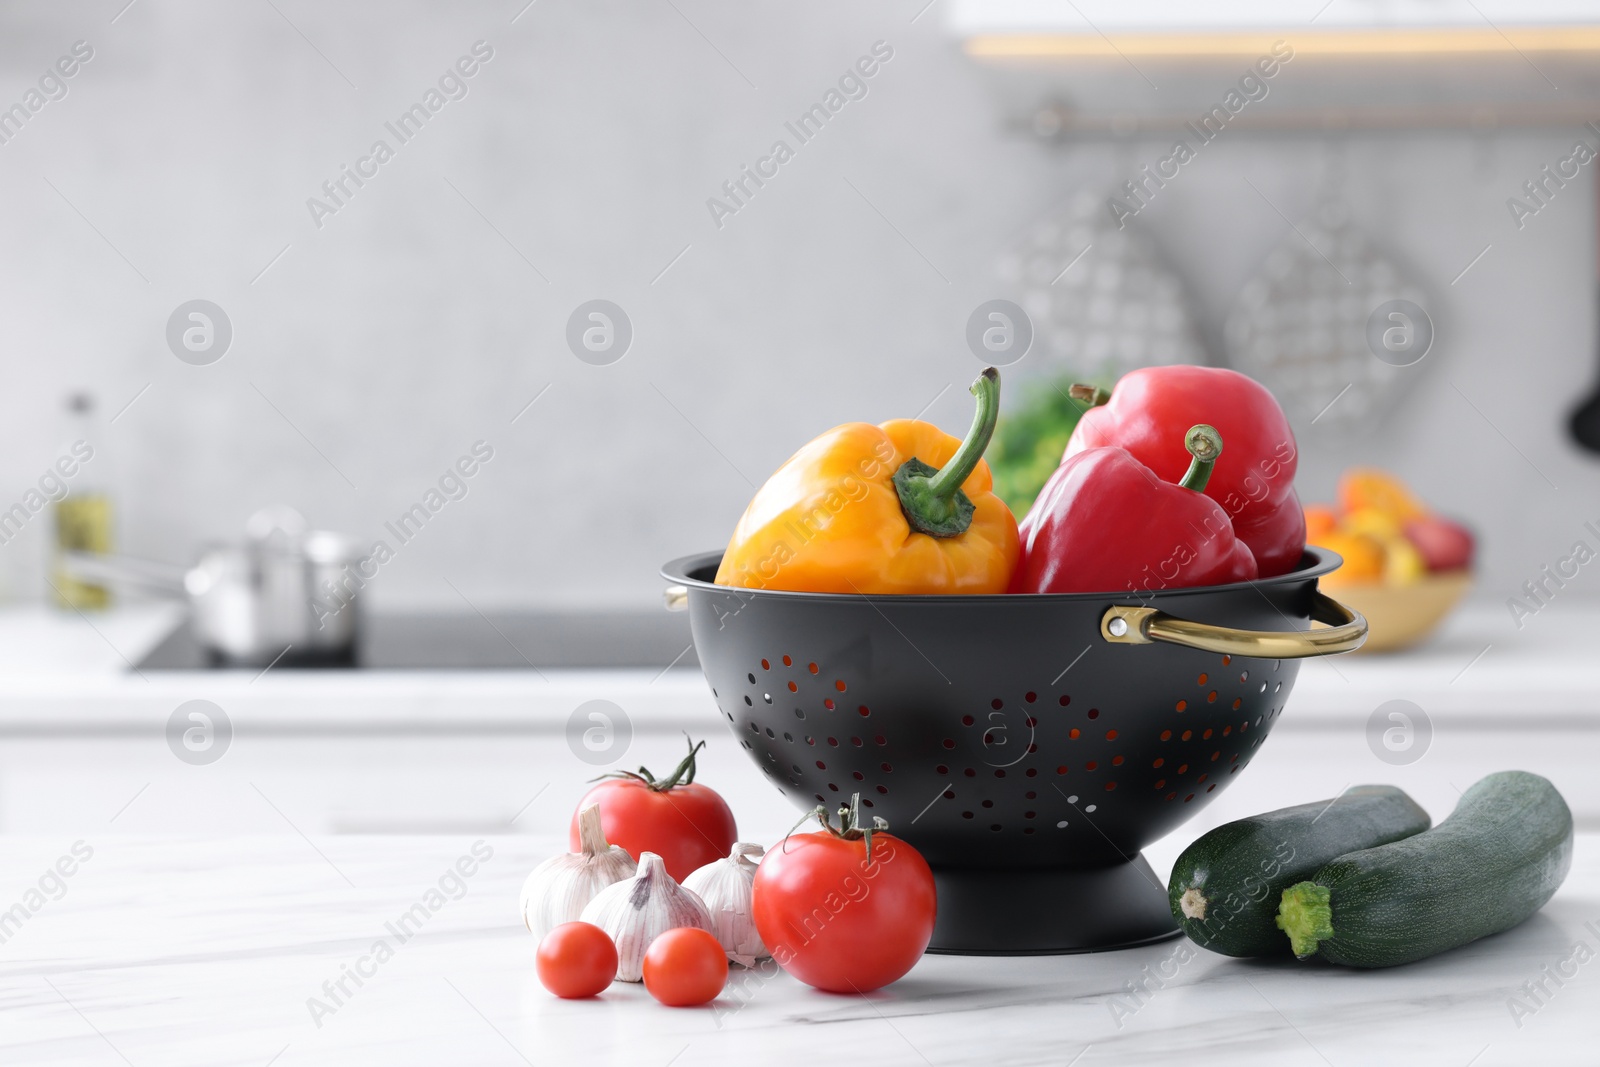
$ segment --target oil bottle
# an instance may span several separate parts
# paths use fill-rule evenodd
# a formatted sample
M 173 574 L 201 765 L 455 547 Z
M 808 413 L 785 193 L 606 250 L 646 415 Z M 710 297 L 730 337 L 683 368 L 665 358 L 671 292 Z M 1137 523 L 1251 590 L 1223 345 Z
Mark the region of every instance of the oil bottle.
M 54 538 L 50 580 L 58 605 L 83 611 L 102 610 L 110 606 L 111 594 L 106 586 L 73 578 L 62 564 L 62 553 L 75 552 L 107 555 L 113 551 L 113 510 L 102 463 L 85 463 L 70 481 L 67 494 L 53 504 Z M 68 448 L 80 442 L 97 443 L 93 396 L 85 392 L 76 392 L 67 398 Z M 94 454 L 104 455 L 103 448 L 95 448 Z

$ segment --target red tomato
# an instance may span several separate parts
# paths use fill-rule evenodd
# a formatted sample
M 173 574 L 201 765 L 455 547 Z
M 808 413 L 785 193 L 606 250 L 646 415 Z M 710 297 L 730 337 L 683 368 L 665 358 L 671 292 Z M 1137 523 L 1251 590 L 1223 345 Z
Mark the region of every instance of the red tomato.
M 600 928 L 590 923 L 575 921 L 556 926 L 540 941 L 536 955 L 536 971 L 543 986 L 556 996 L 567 999 L 592 997 L 604 990 L 615 978 L 618 968 L 618 954 L 612 939 Z
M 713 934 L 703 929 L 684 927 L 669 930 L 656 937 L 647 950 L 642 967 L 644 985 L 655 999 L 666 1006 L 690 1006 L 703 1004 L 715 998 L 724 988 L 728 973 L 726 952 Z
M 658 781 L 641 767 L 640 773 L 622 772 L 595 785 L 578 803 L 569 830 L 570 849 L 581 852 L 578 813 L 593 803 L 599 807 L 606 841 L 624 848 L 636 859 L 646 851 L 660 855 L 672 879 L 681 883 L 693 871 L 727 855 L 738 838 L 734 817 L 726 802 L 709 787 L 694 783 L 695 756 L 705 742 L 691 746 L 689 754 L 669 778 Z
M 848 838 L 829 828 L 820 832 L 791 835 L 785 843 L 765 853 L 754 882 L 753 916 L 759 934 L 778 964 L 798 979 L 818 989 L 840 993 L 869 992 L 903 977 L 924 953 L 933 933 L 937 895 L 932 872 L 923 857 L 907 843 L 878 830 L 872 833 L 870 863 L 864 838 Z

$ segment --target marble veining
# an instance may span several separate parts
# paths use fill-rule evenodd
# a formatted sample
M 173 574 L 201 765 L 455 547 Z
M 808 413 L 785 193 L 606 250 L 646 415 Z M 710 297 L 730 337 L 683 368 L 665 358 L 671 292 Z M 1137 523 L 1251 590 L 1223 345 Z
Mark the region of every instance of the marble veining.
M 919 1064 L 1442 1064 L 1593 1064 L 1600 963 L 1572 962 L 1579 942 L 1600 955 L 1600 864 L 1596 835 L 1580 835 L 1573 875 L 1545 911 L 1516 930 L 1412 967 L 1370 973 L 1299 963 L 1229 960 L 1178 941 L 1099 955 L 1010 959 L 929 956 L 899 983 L 866 997 L 820 994 L 775 971 L 738 971 L 720 1000 L 703 1009 L 663 1009 L 639 986 L 616 985 L 594 1002 L 560 1002 L 540 989 L 532 969 L 533 942 L 514 915 L 517 890 L 528 869 L 560 845 L 540 837 L 280 837 L 227 839 L 107 837 L 91 840 L 0 837 L 0 929 L 0 1062 L 26 1064 L 312 1065 L 317 1064 L 705 1064 L 867 1062 Z

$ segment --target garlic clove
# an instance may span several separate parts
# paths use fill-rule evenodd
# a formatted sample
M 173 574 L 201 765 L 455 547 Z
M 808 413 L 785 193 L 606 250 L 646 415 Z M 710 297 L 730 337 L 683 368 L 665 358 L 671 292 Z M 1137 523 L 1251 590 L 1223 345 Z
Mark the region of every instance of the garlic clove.
M 578 919 L 586 905 L 606 887 L 633 876 L 637 866 L 629 853 L 621 847 L 608 844 L 604 836 L 598 806 L 589 806 L 579 814 L 581 851 L 552 857 L 539 865 L 528 877 L 522 888 L 519 907 L 525 925 L 535 937 L 541 939 L 554 927 Z
M 756 929 L 753 917 L 753 882 L 760 858 L 765 854 L 761 845 L 739 841 L 734 845 L 728 857 L 714 861 L 692 872 L 683 884 L 701 898 L 711 916 L 713 924 L 711 928 L 731 960 L 748 968 L 770 955 Z
M 580 919 L 598 926 L 608 934 L 616 945 L 619 960 L 617 980 L 633 982 L 641 981 L 644 955 L 655 938 L 668 930 L 683 927 L 699 927 L 715 934 L 712 918 L 700 898 L 674 881 L 668 873 L 660 855 L 645 851 L 639 858 L 637 871 L 633 877 L 606 887 L 583 909 Z

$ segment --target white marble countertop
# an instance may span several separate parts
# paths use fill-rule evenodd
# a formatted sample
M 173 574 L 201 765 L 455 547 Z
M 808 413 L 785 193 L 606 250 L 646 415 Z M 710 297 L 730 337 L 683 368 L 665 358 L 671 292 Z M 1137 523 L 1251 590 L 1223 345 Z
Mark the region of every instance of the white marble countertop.
M 1369 973 L 1288 961 L 1265 963 L 1215 957 L 1182 941 L 1098 955 L 1024 958 L 925 957 L 907 978 L 869 997 L 822 994 L 788 978 L 749 975 L 709 1008 L 663 1009 L 638 986 L 615 985 L 596 1001 L 562 1002 L 544 993 L 532 972 L 533 942 L 514 915 L 517 890 L 527 870 L 555 846 L 547 838 L 501 837 L 482 841 L 494 853 L 402 944 L 385 926 L 421 900 L 475 843 L 471 837 L 281 837 L 237 839 L 86 837 L 78 850 L 93 849 L 70 877 L 30 898 L 44 872 L 72 850 L 73 839 L 0 838 L 0 909 L 20 904 L 25 916 L 0 935 L 0 1063 L 228 1065 L 581 1063 L 633 1067 L 747 1063 L 1038 1064 L 1440 1064 L 1448 1067 L 1595 1063 L 1600 962 L 1572 963 L 1577 944 L 1600 950 L 1600 838 L 1580 835 L 1573 874 L 1545 911 L 1514 931 L 1409 967 Z M 382 939 L 394 952 L 344 995 L 325 992 Z M 1536 1004 L 1518 989 L 1547 970 L 1568 975 Z M 1512 999 L 1533 1010 L 1514 1018 Z M 312 997 L 329 1008 L 313 1019 Z

